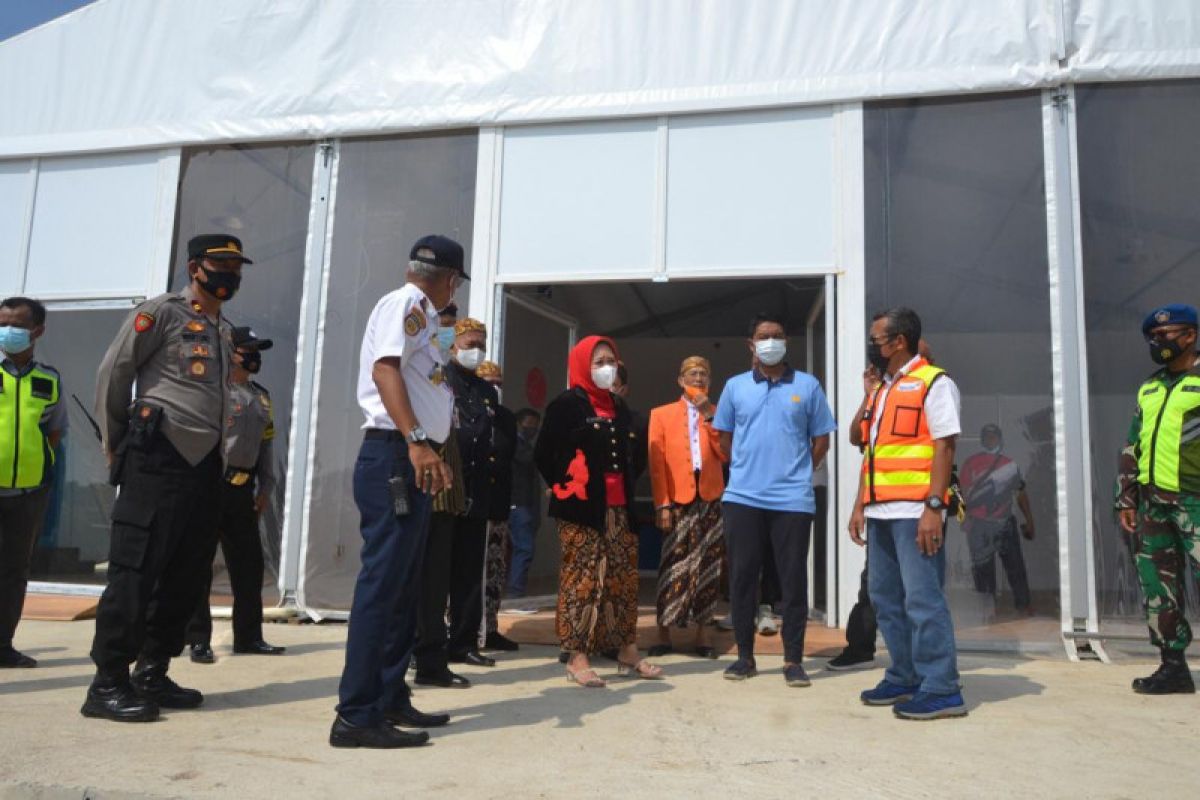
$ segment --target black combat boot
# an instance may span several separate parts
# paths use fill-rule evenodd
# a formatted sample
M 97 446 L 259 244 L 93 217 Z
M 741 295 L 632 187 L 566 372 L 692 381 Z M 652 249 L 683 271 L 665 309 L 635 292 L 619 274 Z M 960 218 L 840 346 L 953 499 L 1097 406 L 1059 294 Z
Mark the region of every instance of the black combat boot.
M 181 687 L 167 676 L 168 661 L 139 660 L 131 676 L 131 681 L 134 688 L 142 697 L 153 702 L 162 708 L 175 709 L 191 709 L 200 706 L 203 701 L 203 694 L 197 690 Z
M 97 675 L 88 690 L 86 700 L 80 711 L 84 716 L 122 722 L 151 722 L 159 717 L 159 707 L 153 702 L 145 699 L 136 692 L 125 675 L 115 676 Z
M 1131 683 L 1135 693 L 1157 695 L 1179 693 L 1195 693 L 1195 687 L 1183 651 L 1163 649 L 1161 652 L 1162 664 L 1151 676 L 1136 679 Z

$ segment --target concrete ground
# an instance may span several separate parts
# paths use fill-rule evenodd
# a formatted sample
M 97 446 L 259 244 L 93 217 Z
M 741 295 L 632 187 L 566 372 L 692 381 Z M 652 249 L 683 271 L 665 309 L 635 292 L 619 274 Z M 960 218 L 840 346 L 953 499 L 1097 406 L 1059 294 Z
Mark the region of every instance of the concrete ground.
M 743 683 L 722 681 L 719 671 L 729 662 L 674 656 L 661 659 L 670 677 L 660 682 L 613 680 L 607 690 L 583 690 L 566 683 L 553 646 L 527 645 L 492 669 L 464 668 L 476 685 L 467 690 L 420 689 L 415 700 L 421 710 L 451 712 L 453 724 L 434 733 L 432 747 L 402 751 L 337 751 L 326 744 L 346 637 L 344 625 L 274 625 L 267 628 L 268 640 L 290 647 L 286 657 L 231 656 L 228 623 L 217 622 L 217 665 L 201 666 L 178 659 L 172 676 L 208 695 L 202 710 L 173 712 L 149 725 L 124 725 L 86 719 L 77 713 L 92 671 L 87 653 L 93 623 L 25 621 L 16 644 L 42 662 L 36 670 L 0 670 L 0 798 L 287 797 L 291 798 L 446 797 L 785 797 L 1063 797 L 1196 797 L 1194 758 L 1200 702 L 1197 696 L 1143 697 L 1129 692 L 1129 680 L 1148 671 L 1146 659 L 1116 665 L 965 655 L 961 664 L 970 717 L 921 724 L 893 719 L 889 710 L 863 707 L 856 695 L 880 679 L 881 670 L 834 674 L 809 661 L 813 687 L 788 690 L 781 681 L 779 656 L 760 658 L 761 676 Z M 601 661 L 603 676 L 613 676 L 612 665 Z

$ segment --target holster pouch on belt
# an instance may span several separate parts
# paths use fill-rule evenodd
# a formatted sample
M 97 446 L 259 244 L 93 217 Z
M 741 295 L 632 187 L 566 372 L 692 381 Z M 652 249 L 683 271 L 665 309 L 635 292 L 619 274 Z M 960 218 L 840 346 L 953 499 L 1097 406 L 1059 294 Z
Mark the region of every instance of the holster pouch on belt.
M 128 449 L 132 446 L 145 452 L 149 449 L 153 438 L 160 428 L 163 420 L 163 409 L 138 399 L 131 406 L 129 412 L 129 425 L 125 435 L 117 447 L 110 467 L 109 484 L 115 486 L 120 485 L 122 472 Z

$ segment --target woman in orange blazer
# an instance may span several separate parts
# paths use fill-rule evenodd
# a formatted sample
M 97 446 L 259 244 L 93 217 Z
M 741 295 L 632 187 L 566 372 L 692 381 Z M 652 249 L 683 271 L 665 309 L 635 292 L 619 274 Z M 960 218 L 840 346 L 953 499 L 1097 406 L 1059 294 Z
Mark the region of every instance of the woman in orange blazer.
M 703 657 L 716 658 L 715 649 L 710 645 L 708 626 L 718 601 L 720 572 L 724 554 L 724 546 L 720 499 L 724 490 L 723 464 L 729 460 L 721 448 L 718 434 L 710 424 L 717 407 L 708 400 L 711 372 L 708 360 L 695 355 L 684 360 L 677 380 L 684 394 L 676 402 L 653 409 L 649 421 L 649 462 L 657 525 L 665 533 L 658 584 L 657 609 L 660 643 L 650 649 L 653 656 L 672 652 L 670 626 L 686 627 L 690 621 L 696 624 L 695 652 Z

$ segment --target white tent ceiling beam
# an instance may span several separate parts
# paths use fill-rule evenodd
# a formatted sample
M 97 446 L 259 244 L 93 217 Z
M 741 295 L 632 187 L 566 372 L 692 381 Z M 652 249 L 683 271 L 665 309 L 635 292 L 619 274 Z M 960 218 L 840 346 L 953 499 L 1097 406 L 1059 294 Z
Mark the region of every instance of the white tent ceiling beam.
M 911 96 L 1028 89 L 1075 81 L 1174 78 L 1200 75 L 1200 5 L 1191 0 L 922 0 L 859 0 L 853 3 L 788 0 L 445 0 L 326 2 L 318 0 L 178 0 L 103 0 L 0 44 L 0 108 L 0 157 L 158 147 L 213 142 L 307 139 L 421 129 L 664 114 Z

